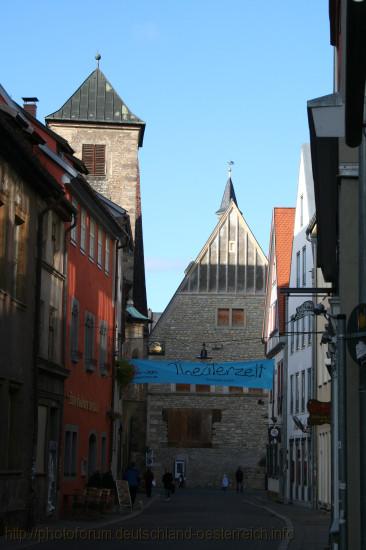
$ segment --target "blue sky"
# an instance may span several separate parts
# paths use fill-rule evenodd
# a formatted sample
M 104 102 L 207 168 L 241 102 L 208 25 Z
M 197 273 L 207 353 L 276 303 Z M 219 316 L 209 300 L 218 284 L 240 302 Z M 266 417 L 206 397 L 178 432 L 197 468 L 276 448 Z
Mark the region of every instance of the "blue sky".
M 163 311 L 182 278 L 185 267 L 195 258 L 216 224 L 215 212 L 219 207 L 227 177 L 227 160 L 235 161 L 232 177 L 239 206 L 263 250 L 267 255 L 272 207 L 277 206 L 293 206 L 295 201 L 301 143 L 309 142 L 306 107 L 306 100 L 333 92 L 333 53 L 329 41 L 328 0 L 145 0 L 36 0 L 31 4 L 23 0 L 7 0 L 1 4 L 1 83 L 15 100 L 21 102 L 21 96 L 37 96 L 40 100 L 38 114 L 41 119 L 59 108 L 95 67 L 94 53 L 101 52 L 101 69 L 131 110 L 147 123 L 144 145 L 140 152 L 143 218 L 148 299 L 149 306 L 155 311 Z

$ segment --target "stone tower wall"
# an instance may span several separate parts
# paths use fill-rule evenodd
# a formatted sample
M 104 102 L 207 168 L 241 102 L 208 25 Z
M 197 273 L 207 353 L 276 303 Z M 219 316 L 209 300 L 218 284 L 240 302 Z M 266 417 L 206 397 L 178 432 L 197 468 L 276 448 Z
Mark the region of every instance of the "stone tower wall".
M 86 176 L 89 182 L 95 190 L 102 194 L 128 211 L 130 218 L 133 236 L 135 232 L 136 208 L 136 199 L 138 176 L 138 168 L 139 128 L 134 128 L 101 124 L 95 125 L 79 123 L 78 124 L 49 122 L 49 127 L 69 142 L 78 158 L 82 159 L 82 144 L 104 144 L 106 148 L 106 177 Z

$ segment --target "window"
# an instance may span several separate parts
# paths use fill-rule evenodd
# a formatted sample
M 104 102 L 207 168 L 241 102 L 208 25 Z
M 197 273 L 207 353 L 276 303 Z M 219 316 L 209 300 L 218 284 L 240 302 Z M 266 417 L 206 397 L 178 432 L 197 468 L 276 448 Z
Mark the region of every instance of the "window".
M 300 225 L 302 228 L 303 224 L 303 195 L 301 195 L 300 198 Z
M 37 439 L 36 460 L 35 465 L 35 469 L 36 473 L 41 474 L 45 474 L 45 465 L 46 459 L 45 448 L 48 410 L 46 406 L 38 406 L 38 418 Z
M 217 325 L 220 326 L 229 326 L 229 322 L 230 316 L 229 318 L 230 310 L 227 308 L 221 308 L 217 310 Z
M 52 261 L 54 262 L 56 258 L 56 255 L 60 249 L 60 224 L 54 213 L 52 213 L 51 237 L 52 255 Z
M 176 391 L 179 392 L 190 392 L 190 384 L 176 384 Z
M 295 324 L 294 320 L 291 320 L 291 326 L 290 343 L 290 353 L 292 354 L 294 351 L 294 330 Z
M 105 272 L 108 276 L 109 273 L 110 261 L 110 242 L 108 237 L 106 234 L 105 247 Z
M 72 299 L 71 312 L 70 334 L 71 354 L 71 361 L 75 363 L 79 361 L 79 351 L 78 347 L 79 347 L 78 341 L 79 327 L 79 302 L 74 298 Z
M 99 367 L 100 373 L 105 375 L 107 373 L 107 369 L 106 365 L 107 361 L 107 340 L 108 330 L 106 321 L 101 321 L 99 331 Z
M 82 159 L 88 170 L 90 176 L 105 176 L 106 173 L 105 168 L 105 145 L 83 144 L 82 147 Z
M 303 349 L 305 346 L 305 317 L 302 317 L 301 322 L 301 345 Z
M 307 371 L 307 391 L 308 399 L 309 401 L 312 397 L 312 373 L 311 368 L 308 368 Z
M 299 373 L 296 373 L 295 378 L 295 412 L 298 413 L 299 411 L 299 404 L 300 406 L 299 399 L 300 395 L 299 394 L 300 389 L 299 388 Z
M 57 321 L 56 316 L 57 309 L 51 306 L 50 305 L 49 312 L 48 335 L 48 360 L 55 360 L 56 352 L 56 325 Z
M 296 286 L 299 287 L 300 287 L 300 252 L 297 252 L 296 257 Z
M 313 318 L 311 314 L 308 317 L 308 345 L 311 345 L 312 341 L 312 337 L 313 323 Z
M 305 412 L 305 371 L 304 369 L 301 373 L 301 411 L 304 412 Z
M 219 308 L 217 311 L 217 325 L 219 326 L 244 327 L 246 319 L 245 318 L 245 314 L 244 309 L 240 308 Z
M 294 410 L 294 375 L 291 375 L 290 378 L 290 413 L 293 414 Z
M 209 409 L 186 408 L 180 409 L 163 409 L 163 415 L 167 418 L 168 440 L 168 446 L 172 447 L 201 448 L 211 447 L 212 431 L 212 423 L 213 411 Z
M 77 427 L 67 427 L 65 434 L 64 459 L 64 476 L 76 476 L 77 472 L 77 466 L 76 468 L 77 460 Z
M 195 386 L 196 392 L 201 392 L 205 393 L 206 392 L 210 392 L 210 385 L 198 384 L 197 383 L 196 388 Z
M 82 251 L 85 251 L 86 249 L 86 211 L 83 209 L 81 209 L 81 228 L 80 243 L 80 247 Z
M 305 287 L 306 285 L 306 249 L 305 245 L 302 249 L 302 286 Z
M 244 324 L 244 310 L 235 308 L 236 309 L 232 309 L 232 326 L 243 326 Z
M 107 471 L 107 438 L 105 434 L 104 433 L 101 437 L 101 472 L 104 473 Z
M 299 348 L 300 337 L 299 330 L 299 320 L 296 320 L 295 323 L 296 341 L 296 350 L 300 349 Z
M 15 215 L 14 226 L 14 243 L 13 266 L 13 296 L 18 299 L 24 301 L 25 297 L 26 286 L 25 282 L 26 270 L 26 225 L 23 219 L 22 219 Z
M 94 261 L 95 255 L 95 223 L 93 219 L 90 219 L 89 236 L 89 258 Z
M 85 366 L 86 370 L 93 371 L 95 367 L 94 352 L 94 331 L 95 321 L 94 316 L 90 313 L 86 312 L 85 319 L 85 341 L 84 348 Z
M 101 228 L 99 226 L 98 231 L 98 242 L 97 261 L 98 267 L 102 267 L 102 261 L 103 241 L 103 232 Z
M 78 233 L 78 218 L 76 217 L 73 221 L 72 226 L 75 222 L 75 226 L 73 227 L 72 227 L 70 235 L 71 241 L 74 245 L 75 244 L 77 243 Z M 72 205 L 73 205 L 75 209 L 78 209 L 78 203 L 73 197 L 72 201 Z

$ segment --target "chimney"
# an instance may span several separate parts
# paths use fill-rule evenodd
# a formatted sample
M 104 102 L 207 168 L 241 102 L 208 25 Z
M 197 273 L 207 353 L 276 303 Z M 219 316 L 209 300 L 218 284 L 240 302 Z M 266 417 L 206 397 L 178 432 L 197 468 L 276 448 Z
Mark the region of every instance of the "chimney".
M 29 114 L 35 118 L 36 118 L 37 110 L 37 102 L 39 101 L 37 97 L 22 97 L 23 102 L 24 102 L 23 106 L 24 110 L 28 112 Z

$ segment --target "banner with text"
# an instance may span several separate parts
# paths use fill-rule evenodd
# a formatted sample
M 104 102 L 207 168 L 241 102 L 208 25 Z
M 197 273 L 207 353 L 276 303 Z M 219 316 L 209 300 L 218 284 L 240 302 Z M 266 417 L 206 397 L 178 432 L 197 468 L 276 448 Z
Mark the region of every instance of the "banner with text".
M 138 384 L 142 383 L 159 384 L 171 383 L 215 385 L 220 386 L 231 386 L 268 389 L 272 388 L 274 360 L 256 360 L 240 362 L 198 362 L 158 360 L 144 360 L 134 359 L 129 362 L 134 365 L 136 371 L 132 383 Z

